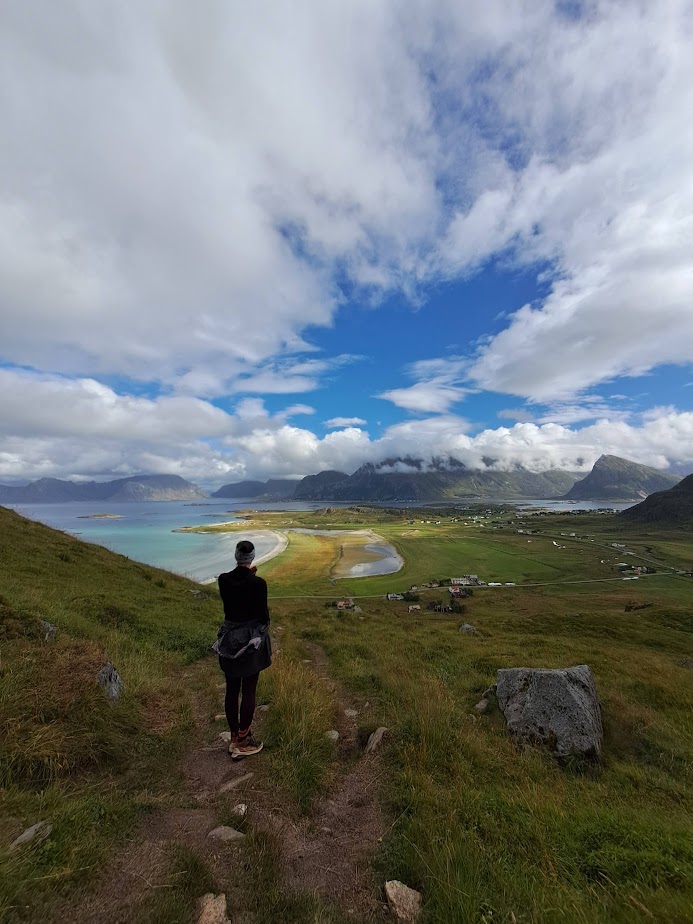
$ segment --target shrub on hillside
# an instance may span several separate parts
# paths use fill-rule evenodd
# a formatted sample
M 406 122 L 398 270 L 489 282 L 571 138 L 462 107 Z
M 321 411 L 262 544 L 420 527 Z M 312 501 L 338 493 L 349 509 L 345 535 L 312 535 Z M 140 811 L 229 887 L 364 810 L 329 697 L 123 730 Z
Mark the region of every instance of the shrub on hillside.
M 40 620 L 36 617 L 14 609 L 5 597 L 0 596 L 0 641 L 22 638 L 37 638 L 41 635 Z

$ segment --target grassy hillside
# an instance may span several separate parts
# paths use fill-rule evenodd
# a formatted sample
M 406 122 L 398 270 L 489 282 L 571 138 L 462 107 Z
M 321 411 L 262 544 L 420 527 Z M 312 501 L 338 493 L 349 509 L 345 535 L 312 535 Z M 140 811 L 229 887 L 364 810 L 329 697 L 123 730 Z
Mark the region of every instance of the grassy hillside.
M 625 528 L 638 531 L 651 527 L 657 530 L 664 528 L 690 531 L 693 526 L 693 473 L 670 489 L 652 494 L 641 503 L 622 512 L 619 519 Z
M 689 558 L 692 543 L 662 534 L 658 545 L 627 539 L 634 552 L 661 560 L 657 576 L 632 582 L 612 581 L 619 537 L 616 518 L 550 517 L 533 520 L 542 536 L 517 534 L 518 522 L 494 528 L 451 523 L 412 524 L 380 511 L 370 525 L 396 543 L 407 561 L 405 576 L 351 582 L 361 594 L 462 568 L 526 581 L 541 574 L 603 582 L 476 590 L 463 617 L 482 633 L 473 638 L 458 633 L 460 618 L 407 612 L 407 604 L 363 599 L 361 614 L 325 609 L 323 599 L 285 599 L 297 592 L 342 594 L 324 576 L 335 549 L 300 533 L 285 554 L 259 568 L 270 584 L 274 631 L 281 640 L 281 656 L 263 678 L 262 696 L 272 704 L 262 729 L 267 749 L 255 762 L 257 810 L 267 803 L 238 853 L 219 853 L 220 875 L 249 886 L 248 924 L 338 924 L 381 920 L 357 895 L 325 895 L 284 876 L 295 860 L 290 833 L 300 826 L 320 837 L 319 794 L 336 799 L 356 757 L 349 751 L 345 765 L 323 734 L 342 716 L 345 699 L 356 708 L 359 741 L 380 724 L 390 729 L 382 764 L 360 798 L 377 793 L 384 819 L 373 863 L 376 907 L 378 883 L 396 877 L 423 891 L 423 924 L 566 924 L 689 923 L 693 904 L 693 675 L 685 665 L 693 637 L 690 579 L 667 573 L 665 561 Z M 0 919 L 51 922 L 54 906 L 88 884 L 113 847 L 143 814 L 181 799 L 177 757 L 217 734 L 206 713 L 194 712 L 195 694 L 219 683 L 211 661 L 195 665 L 214 633 L 220 604 L 215 594 L 201 601 L 188 592 L 196 585 L 80 542 L 0 509 L 3 612 L 0 639 Z M 599 768 L 560 767 L 542 752 L 514 748 L 499 714 L 478 717 L 472 707 L 499 668 L 514 666 L 560 667 L 580 663 L 592 666 L 602 705 L 605 728 L 604 760 Z M 144 903 L 121 921 L 193 924 L 195 897 L 214 885 L 200 860 L 180 848 L 167 878 L 154 881 Z M 109 657 L 128 683 L 124 701 L 111 707 L 92 683 L 94 668 Z M 44 845 L 19 856 L 2 850 L 23 827 L 48 816 L 55 831 Z M 58 642 L 47 646 L 38 635 L 39 616 L 61 626 Z M 348 526 L 363 525 L 367 513 L 337 511 L 326 515 Z M 366 809 L 358 803 L 346 804 L 343 825 L 350 827 Z M 62 920 L 83 921 L 79 904 Z M 646 609 L 625 612 L 632 603 L 650 603 Z
M 116 837 L 122 837 L 134 821 L 176 785 L 175 762 L 191 729 L 190 703 L 182 680 L 190 663 L 204 654 L 215 635 L 219 600 L 197 598 L 189 592 L 200 587 L 184 579 L 136 563 L 0 508 L 0 916 L 19 913 L 29 897 L 40 908 L 43 894 L 58 895 L 92 875 Z M 55 831 L 44 847 L 13 855 L 2 850 L 28 825 L 47 817 Z M 110 704 L 94 681 L 97 670 L 110 659 L 126 681 L 126 693 L 121 702 Z M 60 627 L 56 643 L 45 643 L 41 619 Z

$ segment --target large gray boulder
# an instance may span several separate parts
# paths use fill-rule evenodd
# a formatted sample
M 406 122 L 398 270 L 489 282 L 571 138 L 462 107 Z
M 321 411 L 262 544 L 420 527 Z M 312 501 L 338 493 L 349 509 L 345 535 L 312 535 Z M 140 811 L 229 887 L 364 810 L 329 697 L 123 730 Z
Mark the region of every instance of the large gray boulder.
M 597 760 L 601 756 L 603 732 L 601 713 L 595 685 L 590 669 L 586 664 L 558 670 L 520 668 L 502 669 L 497 672 L 496 694 L 499 707 L 505 718 L 509 732 L 518 743 L 544 746 L 558 759 L 577 757 Z

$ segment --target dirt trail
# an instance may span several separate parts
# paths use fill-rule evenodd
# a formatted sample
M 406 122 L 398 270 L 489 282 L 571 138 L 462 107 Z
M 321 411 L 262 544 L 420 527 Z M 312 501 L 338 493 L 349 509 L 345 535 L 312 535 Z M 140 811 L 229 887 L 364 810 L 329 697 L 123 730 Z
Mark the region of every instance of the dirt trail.
M 385 919 L 380 889 L 369 868 L 384 828 L 376 790 L 382 771 L 379 755 L 364 756 L 358 740 L 358 716 L 344 714 L 346 709 L 362 712 L 330 677 L 327 658 L 318 646 L 310 645 L 311 666 L 331 690 L 338 705 L 338 742 L 329 792 L 317 802 L 311 814 L 303 818 L 277 794 L 262 756 L 237 762 L 230 760 L 226 744 L 217 737 L 211 744 L 197 746 L 184 757 L 181 767 L 186 789 L 176 805 L 169 805 L 154 813 L 110 862 L 90 893 L 76 901 L 53 909 L 50 924 L 128 924 L 142 920 L 141 904 L 154 889 L 170 888 L 170 848 L 181 845 L 194 849 L 208 865 L 220 890 L 226 892 L 231 920 L 236 924 L 252 924 L 254 915 L 233 913 L 243 905 L 243 843 L 221 844 L 207 838 L 209 831 L 222 824 L 222 807 L 242 803 L 249 805 L 245 829 L 273 833 L 281 853 L 281 870 L 288 890 L 314 892 L 358 922 L 373 922 Z M 208 726 L 209 716 L 204 697 L 200 694 L 194 705 L 199 728 Z M 262 737 L 262 711 L 256 715 L 257 736 Z M 215 670 L 207 661 L 198 667 L 202 672 Z M 226 792 L 221 791 L 236 779 L 240 783 Z
M 360 714 L 363 710 L 346 696 L 340 687 L 329 675 L 329 664 L 324 652 L 316 644 L 306 643 L 311 659 L 311 666 L 331 690 L 338 705 L 338 716 L 335 727 L 339 734 L 335 777 L 329 792 L 317 802 L 310 816 L 295 822 L 275 818 L 275 831 L 279 834 L 282 845 L 282 858 L 286 880 L 336 902 L 347 914 L 357 914 L 360 919 L 379 919 L 383 910 L 379 897 L 379 889 L 371 871 L 371 862 L 384 829 L 384 823 L 378 800 L 377 783 L 382 773 L 380 755 L 364 756 L 358 739 L 358 715 L 347 715 L 347 709 Z

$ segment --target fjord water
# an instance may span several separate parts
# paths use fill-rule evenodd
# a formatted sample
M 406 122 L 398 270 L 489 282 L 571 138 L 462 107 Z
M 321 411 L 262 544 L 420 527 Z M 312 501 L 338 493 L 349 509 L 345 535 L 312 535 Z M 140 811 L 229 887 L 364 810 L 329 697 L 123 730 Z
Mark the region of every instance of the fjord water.
M 234 566 L 234 547 L 243 536 L 239 532 L 214 534 L 173 532 L 180 527 L 206 525 L 235 519 L 235 511 L 248 508 L 249 502 L 210 501 L 200 506 L 181 501 L 153 502 L 116 502 L 6 505 L 27 517 L 100 545 L 138 561 L 180 574 L 201 582 L 208 581 Z M 273 535 L 254 537 L 258 559 L 272 550 L 276 542 Z M 306 510 L 319 504 L 282 504 L 282 509 Z M 277 509 L 277 504 L 260 504 L 252 502 L 253 509 Z M 120 517 L 116 519 L 90 518 L 95 514 L 108 514 Z

